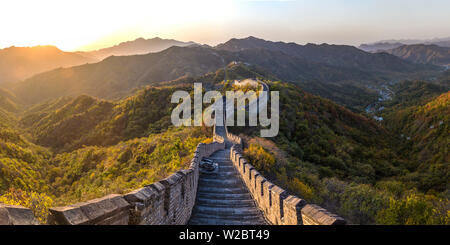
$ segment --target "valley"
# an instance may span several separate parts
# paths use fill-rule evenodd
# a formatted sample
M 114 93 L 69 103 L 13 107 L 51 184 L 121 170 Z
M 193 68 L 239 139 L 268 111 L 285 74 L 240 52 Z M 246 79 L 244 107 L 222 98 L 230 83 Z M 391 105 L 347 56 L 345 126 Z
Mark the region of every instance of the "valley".
M 204 90 L 246 90 L 255 88 L 233 86 L 236 81 L 259 81 L 265 83 L 272 91 L 280 91 L 280 133 L 274 138 L 259 138 L 260 127 L 228 127 L 231 132 L 244 138 L 246 148 L 242 151 L 255 168 L 276 184 L 309 202 L 320 205 L 355 224 L 448 224 L 448 187 L 450 155 L 448 151 L 449 119 L 449 72 L 431 63 L 417 64 L 387 53 L 368 53 L 351 46 L 284 43 L 250 37 L 241 39 L 233 39 L 212 48 L 184 43 L 158 51 L 126 56 L 110 56 L 99 62 L 48 70 L 13 83 L 4 84 L 0 91 L 0 202 L 33 205 L 40 207 L 34 210 L 44 223 L 48 207 L 84 201 L 114 193 L 123 193 L 152 183 L 188 166 L 198 143 L 212 141 L 212 128 L 204 126 L 175 128 L 169 119 L 176 105 L 169 102 L 174 91 L 182 90 L 193 94 L 193 82 L 201 82 Z

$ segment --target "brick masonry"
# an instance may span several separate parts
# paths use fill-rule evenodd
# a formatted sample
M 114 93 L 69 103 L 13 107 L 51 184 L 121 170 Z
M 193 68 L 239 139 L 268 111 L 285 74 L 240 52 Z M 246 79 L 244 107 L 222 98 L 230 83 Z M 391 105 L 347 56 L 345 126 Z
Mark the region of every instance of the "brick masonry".
M 222 151 L 232 145 L 227 154 L 237 172 L 260 211 L 264 214 L 265 220 L 275 225 L 330 225 L 345 224 L 345 220 L 316 205 L 307 204 L 305 200 L 289 194 L 283 189 L 272 183 L 259 173 L 244 157 L 241 153 L 242 139 L 227 132 L 226 127 L 214 127 L 214 142 L 209 144 L 200 143 L 197 147 L 189 168 L 177 172 L 162 180 L 123 195 L 113 194 L 100 198 L 74 204 L 68 206 L 51 208 L 47 224 L 58 225 L 185 225 L 190 220 L 196 201 L 199 179 L 199 165 L 202 158 L 207 157 L 218 151 Z M 0 204 L 0 225 L 32 225 L 39 224 L 31 210 L 24 207 Z
M 166 178 L 157 182 L 123 195 L 109 195 L 105 197 L 64 207 L 58 207 L 50 209 L 49 223 L 56 225 L 135 225 L 183 225 L 187 223 L 191 215 L 195 202 L 199 173 L 199 164 L 201 159 L 210 155 L 216 151 L 224 148 L 224 141 L 220 142 L 215 142 L 208 144 L 200 143 L 197 147 L 190 165 L 189 169 L 178 171 Z M 220 141 L 220 137 L 216 137 L 216 140 Z
M 262 210 L 267 220 L 276 225 L 341 225 L 346 223 L 344 219 L 316 205 L 306 203 L 306 201 L 296 196 L 290 195 L 282 188 L 272 183 L 263 176 L 246 160 L 241 152 L 242 146 L 242 139 L 227 132 L 227 138 L 233 142 L 230 152 L 230 157 L 234 166 L 238 171 L 241 177 L 257 204 L 260 210 Z

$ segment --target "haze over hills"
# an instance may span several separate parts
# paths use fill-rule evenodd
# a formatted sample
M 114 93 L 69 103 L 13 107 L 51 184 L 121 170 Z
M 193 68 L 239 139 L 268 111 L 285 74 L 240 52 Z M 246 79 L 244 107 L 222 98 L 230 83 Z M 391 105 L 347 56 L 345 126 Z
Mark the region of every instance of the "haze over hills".
M 277 184 L 311 202 L 319 204 L 355 223 L 366 224 L 397 222 L 388 219 L 392 216 L 381 214 L 392 207 L 391 198 L 403 201 L 409 200 L 416 187 L 424 193 L 436 193 L 432 202 L 420 199 L 421 205 L 440 212 L 445 201 L 441 201 L 445 178 L 448 171 L 442 161 L 446 159 L 445 144 L 447 127 L 438 125 L 442 119 L 447 126 L 448 118 L 442 116 L 448 109 L 448 96 L 423 107 L 415 94 L 430 94 L 425 98 L 432 99 L 446 88 L 438 86 L 425 86 L 424 93 L 420 92 L 421 86 L 410 86 L 406 89 L 396 89 L 399 100 L 413 98 L 408 102 L 413 116 L 401 111 L 397 119 L 398 108 L 390 109 L 389 122 L 414 128 L 422 122 L 435 125 L 432 136 L 428 135 L 425 127 L 420 125 L 412 147 L 407 140 L 399 138 L 397 129 L 388 130 L 374 120 L 321 97 L 307 92 L 291 82 L 274 82 L 287 63 L 299 68 L 303 65 L 314 70 L 304 70 L 303 74 L 313 77 L 315 72 L 336 72 L 343 69 L 355 74 L 360 69 L 349 67 L 352 63 L 347 61 L 346 67 L 337 68 L 328 64 L 309 63 L 301 58 L 287 55 L 286 51 L 254 48 L 230 51 L 204 47 L 172 47 L 159 53 L 120 57 L 110 57 L 101 62 L 47 72 L 35 77 L 44 76 L 33 85 L 39 89 L 29 95 L 37 96 L 53 87 L 49 82 L 53 76 L 68 83 L 61 83 L 61 90 L 55 91 L 29 103 L 34 106 L 25 109 L 18 107 L 19 114 L 10 112 L 16 102 L 14 94 L 4 90 L 0 96 L 6 98 L 0 105 L 0 112 L 12 117 L 7 121 L 0 117 L 0 153 L 2 168 L 0 179 L 4 192 L 11 188 L 44 193 L 59 203 L 68 204 L 102 196 L 106 194 L 126 191 L 159 179 L 181 167 L 198 142 L 206 139 L 208 131 L 198 128 L 187 128 L 173 131 L 170 121 L 170 114 L 175 105 L 169 102 L 173 92 L 180 89 L 191 91 L 193 81 L 203 82 L 206 88 L 218 88 L 227 79 L 259 78 L 266 81 L 272 90 L 280 91 L 280 134 L 261 145 L 253 144 L 255 128 L 230 128 L 230 131 L 242 132 L 248 136 L 250 147 L 245 154 L 258 170 Z M 163 86 L 159 88 L 149 87 L 138 90 L 132 88 L 138 85 L 133 79 L 156 77 L 160 80 L 169 74 L 178 79 L 160 83 L 148 83 Z M 78 94 L 85 90 L 106 97 L 111 93 L 129 88 L 130 97 L 115 101 L 109 101 Z M 445 214 L 433 213 L 427 222 L 444 223 Z M 384 55 L 407 67 L 424 67 L 407 62 L 388 54 Z M 249 61 L 253 64 L 226 61 L 235 59 Z M 28 94 L 24 89 L 18 97 L 22 100 Z M 423 108 L 429 108 L 430 114 L 422 115 Z M 420 165 L 418 161 L 427 161 L 431 166 Z M 107 79 L 125 87 L 115 87 Z M 416 214 L 401 214 L 411 218 Z M 70 93 L 73 97 L 59 97 Z M 174 69 L 172 74 L 163 69 Z M 152 63 L 154 68 L 145 70 Z M 48 100 L 41 104 L 34 102 Z
M 377 52 L 385 50 L 392 49 L 399 47 L 403 45 L 426 44 L 435 45 L 443 47 L 450 47 L 450 37 L 445 38 L 423 39 L 399 39 L 401 40 L 396 39 L 379 41 L 377 42 L 365 44 L 362 44 L 358 47 L 361 49 L 368 52 Z
M 243 39 L 233 39 L 225 43 L 213 48 L 205 46 L 179 47 L 174 46 L 157 53 L 151 53 L 143 55 L 121 56 L 110 57 L 98 63 L 60 69 L 40 74 L 16 85 L 12 89 L 19 99 L 28 104 L 67 95 L 76 95 L 84 93 L 102 98 L 117 98 L 126 94 L 133 89 L 140 86 L 164 81 L 168 81 L 185 76 L 197 76 L 214 71 L 225 66 L 232 61 L 240 61 L 259 68 L 282 80 L 292 82 L 309 82 L 339 85 L 349 85 L 349 81 L 356 83 L 363 87 L 375 82 L 386 80 L 386 77 L 395 77 L 419 71 L 433 70 L 433 67 L 410 63 L 387 53 L 377 54 L 367 53 L 351 46 L 339 45 L 316 45 L 310 44 L 303 46 L 292 43 L 272 42 L 250 37 Z
M 430 64 L 448 66 L 450 65 L 450 47 L 442 47 L 435 45 L 416 44 L 414 45 L 404 45 L 396 48 L 383 51 L 387 53 L 392 54 L 401 58 L 415 63 Z
M 219 44 L 215 49 L 236 52 L 248 50 L 261 49 L 281 52 L 286 55 L 302 59 L 311 63 L 317 63 L 329 65 L 337 67 L 346 67 L 358 69 L 362 71 L 377 71 L 381 72 L 385 71 L 389 71 L 393 72 L 398 71 L 410 71 L 418 68 L 395 58 L 391 56 L 387 56 L 382 54 L 373 55 L 362 51 L 352 46 L 345 45 L 313 44 L 300 45 L 295 43 L 273 42 L 260 39 L 251 36 L 243 39 L 232 39 L 223 44 Z
M 177 46 L 182 47 L 197 44 L 194 42 L 184 42 L 171 39 L 162 39 L 158 37 L 149 39 L 139 38 L 132 41 L 128 41 L 120 43 L 111 47 L 101 49 L 93 51 L 81 52 L 76 52 L 89 57 L 93 57 L 99 60 L 103 60 L 105 58 L 113 55 L 118 56 L 133 55 L 150 53 L 159 52 L 172 46 Z
M 381 52 L 383 51 L 392 49 L 405 45 L 405 44 L 397 42 L 393 43 L 385 42 L 376 42 L 378 43 L 368 44 L 361 44 L 358 48 L 367 52 Z
M 86 94 L 103 98 L 118 98 L 128 94 L 135 88 L 155 82 L 167 81 L 187 75 L 199 75 L 217 70 L 217 68 L 225 66 L 226 62 L 214 50 L 197 47 L 172 47 L 158 53 L 151 53 L 144 55 L 122 56 L 115 56 L 109 57 L 98 63 L 56 70 L 40 74 L 17 85 L 13 88 L 14 93 L 23 101 L 28 104 L 56 98 L 68 95 L 76 96 L 82 94 Z
M 96 62 L 96 59 L 91 58 L 74 53 L 62 51 L 53 46 L 36 46 L 34 47 L 11 47 L 3 49 L 0 49 L 0 83 L 14 83 L 32 76 L 32 75 L 60 67 L 69 67 L 82 64 Z

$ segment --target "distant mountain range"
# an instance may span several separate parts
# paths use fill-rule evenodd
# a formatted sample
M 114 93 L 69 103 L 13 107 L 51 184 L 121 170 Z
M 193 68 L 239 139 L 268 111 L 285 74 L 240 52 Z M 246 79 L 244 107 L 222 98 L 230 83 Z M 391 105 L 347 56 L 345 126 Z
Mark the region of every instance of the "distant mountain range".
M 113 55 L 116 56 L 134 55 L 141 54 L 145 54 L 153 52 L 159 52 L 172 46 L 178 46 L 182 47 L 192 45 L 196 45 L 196 42 L 184 42 L 171 39 L 162 39 L 158 37 L 150 39 L 139 38 L 132 41 L 123 42 L 117 45 L 111 47 L 100 49 L 95 51 L 83 52 L 76 52 L 84 56 L 91 57 L 99 60 L 103 60 L 105 58 Z
M 89 63 L 95 62 L 98 60 L 78 54 L 70 52 L 64 52 L 53 46 L 36 46 L 34 47 L 11 47 L 3 49 L 0 49 L 0 83 L 15 82 L 28 78 L 38 73 L 61 67 L 69 67 Z
M 41 200 L 54 200 L 53 207 L 89 200 L 112 193 L 125 193 L 163 178 L 188 164 L 197 145 L 211 135 L 211 129 L 206 127 L 173 128 L 170 118 L 175 104 L 170 102 L 171 95 L 178 90 L 192 91 L 192 82 L 202 82 L 206 91 L 213 89 L 228 89 L 224 80 L 259 78 L 280 95 L 279 134 L 273 138 L 259 139 L 259 127 L 229 127 L 230 132 L 243 135 L 247 146 L 243 152 L 254 167 L 271 181 L 289 192 L 341 215 L 352 224 L 448 224 L 448 182 L 450 170 L 448 149 L 450 117 L 450 71 L 433 65 L 412 63 L 424 59 L 431 64 L 438 55 L 426 47 L 412 49 L 411 54 L 405 52 L 402 58 L 388 53 L 368 53 L 351 46 L 284 43 L 249 37 L 242 39 L 232 39 L 215 47 L 195 45 L 184 47 L 172 46 L 159 52 L 124 56 L 109 56 L 100 62 L 50 70 L 0 89 L 0 196 L 5 197 L 34 192 L 43 195 Z M 385 118 L 381 122 L 373 120 L 370 113 L 357 113 L 356 107 L 375 101 L 382 107 L 373 114 Z M 386 100 L 379 100 L 380 87 L 391 90 L 393 96 Z M 404 79 L 420 75 L 426 77 L 425 81 Z M 424 52 L 423 57 L 413 58 L 418 52 Z M 42 212 L 42 220 L 46 221 L 46 213 Z
M 418 44 L 414 45 L 405 45 L 392 49 L 383 52 L 389 53 L 401 58 L 415 63 L 430 64 L 439 65 L 450 66 L 450 47 L 442 47 L 435 45 L 431 45 Z
M 437 45 L 443 47 L 450 47 L 450 37 L 445 38 L 422 39 L 402 39 L 398 40 L 394 39 L 390 40 L 384 40 L 372 43 L 366 44 L 360 44 L 359 48 L 367 52 L 377 52 L 385 50 L 392 49 L 405 45 L 422 44 L 432 44 Z
M 123 42 L 117 45 L 99 50 L 86 52 L 64 52 L 53 46 L 17 47 L 13 47 L 0 49 L 0 83 L 12 83 L 20 81 L 40 73 L 62 67 L 70 67 L 90 63 L 94 63 L 110 56 L 119 56 L 143 54 L 154 52 L 159 52 L 173 46 L 178 46 L 182 47 L 197 44 L 193 42 L 185 42 L 169 39 L 163 39 L 156 37 L 157 38 L 147 39 L 139 38 L 133 41 Z
M 143 55 L 121 56 L 109 57 L 98 63 L 54 70 L 37 75 L 16 85 L 12 89 L 21 100 L 28 104 L 68 95 L 77 95 L 83 93 L 104 98 L 115 98 L 125 95 L 134 88 L 158 82 L 173 80 L 185 76 L 198 76 L 222 68 L 232 61 L 239 61 L 266 71 L 274 77 L 290 82 L 311 81 L 318 81 L 329 84 L 339 84 L 344 81 L 356 81 L 360 83 L 385 79 L 390 76 L 432 69 L 432 67 L 410 63 L 387 53 L 374 54 L 365 52 L 354 47 L 342 45 L 315 44 L 299 45 L 294 43 L 272 42 L 252 37 L 241 39 L 232 39 L 215 47 L 201 46 L 178 47 L 174 46 L 157 53 L 150 53 Z
M 405 44 L 397 42 L 393 43 L 385 42 L 377 42 L 379 43 L 367 44 L 361 44 L 358 48 L 367 52 L 381 52 L 383 51 L 392 49 L 405 45 Z

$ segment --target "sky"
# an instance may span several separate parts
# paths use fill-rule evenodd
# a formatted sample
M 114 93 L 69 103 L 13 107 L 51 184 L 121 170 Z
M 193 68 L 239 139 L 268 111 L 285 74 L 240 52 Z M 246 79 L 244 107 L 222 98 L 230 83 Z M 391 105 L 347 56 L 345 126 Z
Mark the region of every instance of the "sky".
M 156 37 L 176 39 L 182 41 L 193 41 L 204 44 L 215 45 L 226 41 L 233 37 L 238 38 L 253 36 L 274 41 L 296 42 L 300 44 L 311 43 L 324 43 L 358 45 L 364 43 L 388 39 L 428 39 L 438 37 L 450 37 L 450 1 L 446 0 L 291 0 L 167 0 L 160 1 L 152 0 L 128 0 L 124 1 L 110 0 L 2 0 L 0 4 L 0 48 L 14 46 L 54 45 L 66 51 L 83 50 L 92 50 L 114 45 L 123 41 L 133 40 L 139 37 L 149 38 Z

